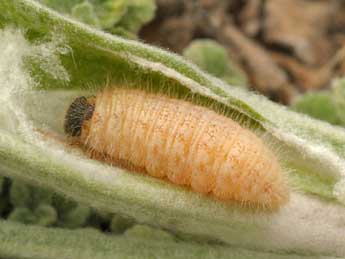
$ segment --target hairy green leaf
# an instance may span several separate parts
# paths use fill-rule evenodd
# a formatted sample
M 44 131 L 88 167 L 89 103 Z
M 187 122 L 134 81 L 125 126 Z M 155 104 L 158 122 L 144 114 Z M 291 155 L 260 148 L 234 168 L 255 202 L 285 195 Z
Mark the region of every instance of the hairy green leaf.
M 296 252 L 302 254 L 345 256 L 344 225 L 345 207 L 337 203 L 345 203 L 344 169 L 345 165 L 345 134 L 344 130 L 293 112 L 262 97 L 238 88 L 232 87 L 205 73 L 180 57 L 165 51 L 140 43 L 105 34 L 62 16 L 30 0 L 0 1 L 0 21 L 26 30 L 26 38 L 20 32 L 7 29 L 3 30 L 0 48 L 5 69 L 0 70 L 1 100 L 4 104 L 0 116 L 3 122 L 0 137 L 0 170 L 6 175 L 28 181 L 61 192 L 75 200 L 112 213 L 117 213 L 134 218 L 140 222 L 167 228 L 179 233 L 185 233 L 199 239 L 216 240 L 228 244 L 283 253 Z M 199 104 L 238 114 L 240 119 L 265 132 L 265 137 L 275 151 L 281 150 L 281 161 L 286 167 L 292 194 L 290 202 L 278 211 L 274 212 L 246 210 L 235 204 L 219 202 L 207 197 L 150 177 L 130 173 L 121 169 L 90 160 L 78 151 L 69 149 L 55 141 L 44 138 L 35 131 L 35 127 L 49 128 L 55 132 L 61 132 L 61 119 L 69 102 L 78 91 L 93 92 L 105 87 L 107 80 L 111 83 L 162 91 L 182 97 L 192 93 Z M 18 46 L 15 52 L 12 46 Z
M 150 258 L 163 258 L 170 259 L 183 257 L 184 258 L 210 259 L 215 258 L 220 259 L 225 258 L 248 259 L 285 259 L 289 258 L 302 259 L 310 259 L 316 257 L 301 257 L 293 254 L 287 255 L 283 255 L 253 251 L 249 251 L 239 248 L 225 247 L 218 245 L 211 245 L 202 243 L 188 242 L 178 242 L 164 238 L 163 240 L 148 238 L 147 234 L 142 236 L 143 228 L 139 235 L 138 230 L 134 231 L 129 235 L 117 236 L 104 235 L 94 229 L 71 230 L 55 229 L 49 229 L 36 226 L 26 226 L 16 223 L 6 223 L 0 220 L 0 256 L 7 258 L 20 258 L 51 259 L 61 258 L 88 259 L 139 258 L 143 259 Z M 330 259 L 333 257 L 319 257 L 318 258 Z M 154 231 L 147 229 L 147 232 Z

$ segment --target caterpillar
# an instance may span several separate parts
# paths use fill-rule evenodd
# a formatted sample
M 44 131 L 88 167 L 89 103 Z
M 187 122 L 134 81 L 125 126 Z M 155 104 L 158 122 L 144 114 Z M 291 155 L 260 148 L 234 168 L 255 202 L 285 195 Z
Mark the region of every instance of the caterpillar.
M 166 179 L 172 183 L 189 187 L 195 192 L 208 194 L 220 200 L 238 202 L 242 204 L 257 205 L 261 207 L 276 208 L 284 204 L 288 200 L 289 192 L 283 173 L 277 158 L 259 137 L 233 120 L 205 107 L 182 100 L 173 98 L 160 94 L 149 93 L 138 89 L 106 88 L 95 96 L 88 97 L 80 96 L 70 105 L 65 116 L 64 129 L 67 135 L 77 139 L 88 150 L 115 161 L 125 161 L 136 169 L 154 177 Z

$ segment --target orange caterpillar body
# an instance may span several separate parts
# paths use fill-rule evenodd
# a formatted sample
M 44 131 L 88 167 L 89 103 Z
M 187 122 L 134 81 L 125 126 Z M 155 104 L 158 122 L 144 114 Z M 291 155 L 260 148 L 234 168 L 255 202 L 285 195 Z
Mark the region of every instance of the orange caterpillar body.
M 289 192 L 276 156 L 265 146 L 261 139 L 250 131 L 241 127 L 238 123 L 209 109 L 185 101 L 174 99 L 162 95 L 147 93 L 141 90 L 113 88 L 103 90 L 94 98 L 79 97 L 71 106 L 67 114 L 65 124 L 65 131 L 74 136 L 88 149 L 112 158 L 116 161 L 127 161 L 136 168 L 141 168 L 148 174 L 155 177 L 168 179 L 172 183 L 189 186 L 193 191 L 210 194 L 221 200 L 242 202 L 272 208 L 279 207 L 287 201 Z M 79 111 L 80 119 L 76 121 Z

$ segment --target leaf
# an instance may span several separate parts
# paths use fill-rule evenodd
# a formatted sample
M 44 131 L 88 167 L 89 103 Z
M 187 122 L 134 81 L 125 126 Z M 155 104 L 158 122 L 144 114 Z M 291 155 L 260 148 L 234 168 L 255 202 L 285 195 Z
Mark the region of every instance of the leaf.
M 21 207 L 36 208 L 41 203 L 50 204 L 51 202 L 52 195 L 53 194 L 48 191 L 41 188 L 35 187 L 33 187 L 22 182 L 17 180 L 15 180 L 14 182 L 13 180 L 10 190 L 10 200 L 12 205 Z
M 142 25 L 150 21 L 154 17 L 154 13 L 156 8 L 154 0 L 76 0 L 69 1 L 45 0 L 36 0 L 55 10 L 59 11 L 59 12 L 72 17 L 86 24 L 117 34 L 133 37 L 138 31 Z
M 81 3 L 85 0 L 38 0 L 38 1 L 47 6 L 61 13 L 69 13 L 72 8 L 76 5 Z
M 128 1 L 124 0 L 116 0 L 118 1 L 110 0 L 103 1 L 97 0 L 93 0 L 97 14 L 101 22 L 103 28 L 108 29 L 112 27 L 122 19 L 126 14 L 128 7 Z
M 126 15 L 122 18 L 118 25 L 134 33 L 137 33 L 141 26 L 153 19 L 155 12 L 156 8 L 154 0 L 128 0 L 127 11 Z
M 84 2 L 74 6 L 72 9 L 72 16 L 81 21 L 87 24 L 92 25 L 96 27 L 100 27 L 99 23 L 100 23 L 98 18 L 95 13 L 93 6 L 88 2 Z
M 345 108 L 345 79 L 337 79 L 339 80 L 335 80 L 332 85 L 332 94 L 335 104 L 336 111 L 336 115 L 338 116 L 340 121 L 343 126 L 345 126 L 345 112 L 344 114 Z
M 28 208 L 24 207 L 16 207 L 9 215 L 7 220 L 19 222 L 26 224 L 30 224 L 42 226 L 49 226 L 53 224 L 57 221 L 57 217 L 55 209 L 52 206 L 43 204 L 32 210 Z
M 195 40 L 184 50 L 183 55 L 191 61 L 209 73 L 219 78 L 223 79 L 230 84 L 242 86 L 245 86 L 247 81 L 245 74 L 229 59 L 226 49 L 215 41 L 207 39 L 201 39 L 199 40 Z
M 36 208 L 34 212 L 37 218 L 37 222 L 34 224 L 41 226 L 49 226 L 57 222 L 57 214 L 55 208 L 49 205 L 43 204 L 42 204 Z
M 84 226 L 89 218 L 91 213 L 91 209 L 88 207 L 78 204 L 76 204 L 75 207 L 63 215 L 61 215 L 61 223 L 58 225 L 64 227 L 71 228 L 75 228 Z
M 20 181 L 14 181 L 11 186 L 10 195 L 10 200 L 12 204 L 12 205 L 20 207 L 31 207 L 31 202 L 32 204 L 31 198 L 30 187 L 24 183 Z
M 132 219 L 121 216 L 122 215 L 114 214 L 111 220 L 110 227 L 111 231 L 116 234 L 123 233 L 123 232 L 134 224 L 134 222 Z
M 292 108 L 297 111 L 303 113 L 307 114 L 312 117 L 321 120 L 326 121 L 332 124 L 338 125 L 340 124 L 340 120 L 337 114 L 336 105 L 334 102 L 333 97 L 330 93 L 326 92 L 313 92 L 311 93 L 307 93 L 299 98 L 292 104 Z
M 283 259 L 287 258 L 286 256 L 272 253 L 265 253 L 254 251 L 249 251 L 239 248 L 224 247 L 219 245 L 213 245 L 201 243 L 187 242 L 176 242 L 172 240 L 157 240 L 153 241 L 144 237 L 136 236 L 123 236 L 105 235 L 93 229 L 72 230 L 45 228 L 34 226 L 26 226 L 16 223 L 11 223 L 0 221 L 0 256 L 6 258 L 32 258 L 39 259 L 74 258 L 91 259 L 136 258 L 164 258 L 168 259 L 179 258 L 195 258 L 199 259 L 206 258 L 210 259 L 215 258 L 219 259 L 226 258 L 249 259 Z M 296 259 L 310 259 L 315 257 L 291 255 Z M 330 259 L 333 257 L 321 257 L 325 259 Z
M 23 207 L 18 207 L 12 211 L 7 220 L 20 222 L 26 224 L 32 224 L 35 222 L 36 218 L 30 210 L 30 209 Z
M 294 185 L 289 203 L 278 212 L 258 212 L 248 211 L 235 204 L 226 204 L 155 179 L 135 174 L 88 159 L 77 152 L 68 151 L 65 147 L 42 138 L 31 129 L 26 116 L 32 116 L 31 123 L 38 120 L 40 109 L 58 118 L 65 110 L 49 108 L 31 103 L 31 111 L 24 109 L 20 98 L 5 99 L 9 111 L 0 113 L 8 123 L 0 133 L 0 164 L 4 174 L 48 187 L 73 198 L 78 201 L 106 211 L 132 217 L 141 222 L 162 227 L 207 240 L 217 240 L 228 244 L 283 253 L 296 252 L 302 254 L 345 256 L 343 233 L 344 206 L 336 203 L 345 201 L 344 174 L 344 162 L 345 134 L 343 130 L 292 112 L 264 98 L 226 84 L 208 75 L 176 55 L 144 44 L 104 34 L 61 16 L 29 0 L 15 0 L 10 2 L 0 2 L 0 21 L 14 24 L 27 30 L 27 36 L 33 43 L 28 43 L 18 31 L 11 44 L 17 43 L 23 46 L 12 56 L 9 48 L 2 55 L 4 61 L 11 60 L 16 66 L 10 69 L 20 68 L 20 81 L 14 76 L 0 73 L 0 78 L 10 78 L 2 86 L 1 91 L 6 92 L 10 83 L 21 89 L 20 93 L 25 95 L 23 87 L 31 93 L 37 89 L 45 89 L 53 105 L 60 93 L 54 90 L 62 89 L 67 98 L 62 98 L 60 106 L 65 108 L 70 90 L 94 91 L 103 87 L 107 77 L 118 83 L 155 89 L 164 92 L 176 92 L 180 97 L 193 92 L 196 100 L 209 107 L 218 107 L 225 111 L 239 113 L 244 120 L 265 131 L 269 143 L 284 153 L 282 161 L 289 169 L 288 177 Z M 30 50 L 44 49 L 43 39 L 47 40 L 52 34 L 53 50 L 67 45 L 70 52 L 48 51 L 47 60 L 60 56 L 61 63 L 54 67 L 66 69 L 68 77 L 59 77 L 59 73 L 36 66 L 29 67 L 32 76 L 37 80 L 30 84 L 30 77 L 25 74 L 25 67 L 16 56 L 31 57 L 31 62 L 36 60 Z M 5 33 L 4 44 L 13 33 Z M 30 93 L 23 99 L 30 100 Z M 90 90 L 90 83 L 96 86 Z M 12 123 L 20 126 L 15 128 Z M 22 107 L 24 115 L 20 113 Z

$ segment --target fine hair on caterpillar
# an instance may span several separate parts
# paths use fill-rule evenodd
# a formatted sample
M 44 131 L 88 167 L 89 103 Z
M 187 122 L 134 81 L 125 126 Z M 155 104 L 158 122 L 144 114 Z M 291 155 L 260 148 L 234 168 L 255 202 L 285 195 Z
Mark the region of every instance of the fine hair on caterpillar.
M 240 124 L 242 127 L 247 128 L 259 135 L 264 133 L 262 126 L 254 119 L 248 115 L 244 115 L 241 110 L 241 112 L 232 108 L 227 105 L 222 103 L 216 102 L 210 98 L 188 90 L 173 81 L 165 82 L 159 82 L 159 88 L 156 86 L 158 82 L 147 81 L 149 79 L 140 78 L 142 84 L 139 86 L 134 82 L 128 79 L 124 76 L 117 80 L 113 79 L 109 76 L 105 80 L 102 88 L 115 88 L 113 87 L 124 89 L 138 89 L 148 93 L 152 93 L 169 97 L 175 99 L 184 100 L 192 103 L 199 106 L 203 106 L 208 109 L 213 110 L 217 113 L 226 117 L 228 117 Z M 99 87 L 99 83 L 92 83 L 88 82 L 88 88 L 89 92 L 94 93 L 98 91 Z
M 235 121 L 208 108 L 158 93 L 150 93 L 139 89 L 115 87 L 107 87 L 94 96 L 77 98 L 70 106 L 66 114 L 64 128 L 67 134 L 77 139 L 93 158 L 97 158 L 113 164 L 124 166 L 157 178 L 165 179 L 172 183 L 185 186 L 196 192 L 208 194 L 219 200 L 237 202 L 244 205 L 268 208 L 278 208 L 287 202 L 289 195 L 289 189 L 284 174 L 277 157 L 258 136 Z

